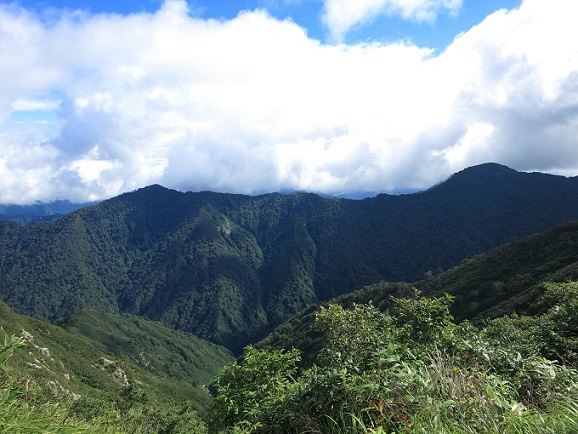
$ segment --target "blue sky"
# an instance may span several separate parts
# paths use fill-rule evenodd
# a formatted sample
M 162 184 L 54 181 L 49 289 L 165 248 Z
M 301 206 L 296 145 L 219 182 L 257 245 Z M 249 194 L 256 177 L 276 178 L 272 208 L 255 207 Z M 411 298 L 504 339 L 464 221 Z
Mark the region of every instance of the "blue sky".
M 403 19 L 397 15 L 378 14 L 367 22 L 355 26 L 345 38 L 345 42 L 352 43 L 372 41 L 389 42 L 409 38 L 417 45 L 433 47 L 439 50 L 445 48 L 457 34 L 464 32 L 480 22 L 491 13 L 503 8 L 510 9 L 519 7 L 521 0 L 461 0 L 459 8 L 454 11 L 449 10 L 436 16 L 434 20 L 420 21 Z M 307 30 L 309 37 L 324 41 L 328 39 L 328 28 L 322 21 L 324 2 L 320 0 L 229 0 L 212 1 L 188 0 L 191 15 L 202 17 L 229 20 L 234 18 L 242 11 L 249 11 L 257 9 L 265 9 L 273 16 L 279 19 L 290 19 Z M 80 9 L 96 14 L 111 13 L 124 15 L 145 12 L 155 13 L 162 5 L 163 0 L 77 0 L 73 1 L 63 0 L 20 0 L 19 5 L 39 11 L 56 8 L 63 9 Z
M 62 199 L 85 201 L 106 198 L 156 182 L 179 190 L 209 190 L 253 194 L 273 191 L 304 190 L 328 194 L 427 188 L 468 166 L 493 161 L 524 171 L 539 171 L 571 176 L 578 175 L 578 45 L 578 29 L 574 22 L 578 5 L 564 0 L 412 0 L 248 0 L 234 1 L 136 0 L 110 1 L 20 0 L 0 3 L 0 203 L 24 203 Z

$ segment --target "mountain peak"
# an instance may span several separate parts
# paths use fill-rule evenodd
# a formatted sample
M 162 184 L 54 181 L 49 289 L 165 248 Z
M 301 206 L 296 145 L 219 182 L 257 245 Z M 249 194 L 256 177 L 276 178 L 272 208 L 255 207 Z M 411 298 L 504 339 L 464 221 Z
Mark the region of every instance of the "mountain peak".
M 435 192 L 439 192 L 448 190 L 478 187 L 490 183 L 502 183 L 506 180 L 521 173 L 515 170 L 503 165 L 496 163 L 486 163 L 466 168 L 452 175 L 444 181 L 425 191 Z
M 477 176 L 475 177 L 504 174 L 520 173 L 515 170 L 507 166 L 498 163 L 490 162 L 468 167 L 458 172 L 453 176 L 460 175 Z

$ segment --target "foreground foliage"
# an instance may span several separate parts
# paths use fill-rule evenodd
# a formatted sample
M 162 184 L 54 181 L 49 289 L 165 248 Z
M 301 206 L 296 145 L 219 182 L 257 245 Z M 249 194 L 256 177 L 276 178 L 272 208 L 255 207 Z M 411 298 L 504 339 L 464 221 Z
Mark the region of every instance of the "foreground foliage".
M 392 309 L 384 313 L 372 305 L 355 304 L 348 309 L 335 303 L 321 308 L 316 313 L 314 326 L 328 337 L 312 368 L 300 369 L 301 355 L 298 350 L 261 350 L 248 345 L 241 360 L 222 369 L 213 382 L 215 395 L 206 421 L 188 404 L 160 400 L 136 381 L 101 396 L 89 393 L 76 400 L 67 395 L 56 398 L 35 378 L 12 368 L 11 356 L 30 343 L 21 338 L 7 335 L 0 349 L 0 431 L 10 433 L 337 433 L 573 433 L 578 432 L 578 282 L 548 284 L 540 302 L 542 314 L 534 316 L 508 316 L 489 321 L 480 329 L 467 322 L 456 324 L 449 311 L 453 297 L 423 298 L 416 289 L 411 298 L 391 298 Z
M 481 330 L 466 322 L 455 324 L 449 310 L 453 297 L 422 298 L 417 291 L 412 298 L 393 298 L 390 312 L 383 313 L 371 305 L 355 305 L 348 310 L 336 304 L 320 309 L 316 315 L 315 327 L 327 334 L 327 341 L 314 366 L 297 374 L 299 351 L 263 350 L 247 347 L 242 361 L 224 368 L 213 383 L 217 394 L 212 407 L 211 432 L 262 433 L 436 433 L 578 433 L 578 372 L 575 367 L 578 350 L 578 283 L 546 285 L 542 314 L 532 317 L 504 317 L 488 322 Z

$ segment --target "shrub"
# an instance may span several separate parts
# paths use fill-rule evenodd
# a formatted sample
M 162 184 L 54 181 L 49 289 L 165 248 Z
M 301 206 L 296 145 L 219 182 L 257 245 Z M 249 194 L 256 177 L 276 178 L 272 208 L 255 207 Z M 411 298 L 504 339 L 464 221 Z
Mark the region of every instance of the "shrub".
M 295 380 L 296 366 L 300 359 L 300 354 L 298 350 L 292 350 L 287 352 L 258 350 L 251 346 L 247 346 L 244 351 L 243 360 L 224 367 L 217 376 L 213 384 L 217 394 L 210 411 L 212 432 L 216 432 L 227 427 L 242 428 L 253 432 L 267 426 L 266 432 L 282 431 L 283 421 L 288 402 L 294 394 L 298 386 Z
M 571 348 L 567 340 L 561 341 L 557 336 L 571 337 L 565 332 L 573 327 L 574 304 L 569 302 L 564 311 L 554 302 L 542 315 L 534 317 L 509 317 L 491 322 L 481 331 L 469 323 L 455 324 L 449 312 L 452 297 L 424 298 L 417 293 L 409 299 L 392 299 L 393 307 L 389 313 L 381 312 L 371 305 L 354 305 L 349 309 L 333 304 L 318 310 L 315 326 L 327 334 L 327 342 L 320 354 L 318 364 L 296 376 L 298 352 L 262 351 L 247 346 L 243 361 L 224 368 L 217 378 L 212 427 L 214 432 L 231 429 L 235 432 L 334 433 L 465 433 L 578 432 L 578 371 L 561 361 L 545 359 L 542 354 L 557 348 Z M 544 344 L 534 342 L 537 336 L 545 336 L 547 326 L 553 324 L 556 335 Z M 548 289 L 546 300 L 550 302 L 562 293 L 558 287 Z M 522 332 L 516 327 L 521 324 L 525 327 Z

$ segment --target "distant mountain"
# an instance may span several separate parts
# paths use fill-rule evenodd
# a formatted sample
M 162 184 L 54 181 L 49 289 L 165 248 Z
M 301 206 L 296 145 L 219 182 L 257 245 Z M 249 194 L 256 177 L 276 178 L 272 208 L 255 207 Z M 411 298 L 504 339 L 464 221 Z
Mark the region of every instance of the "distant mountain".
M 456 266 L 461 261 L 513 239 L 540 232 L 567 221 L 578 219 L 578 178 L 520 172 L 495 164 L 486 164 L 461 171 L 442 183 L 424 192 L 397 196 L 384 194 L 361 200 L 325 198 L 312 194 L 246 196 L 206 192 L 182 193 L 153 185 L 73 212 L 53 222 L 24 226 L 11 222 L 0 222 L 0 297 L 19 312 L 54 321 L 86 308 L 112 312 L 127 312 L 160 321 L 173 328 L 185 330 L 236 351 L 268 333 L 273 327 L 308 306 L 380 281 L 416 281 Z
M 13 221 L 25 224 L 36 222 L 41 222 L 52 221 L 68 213 L 72 212 L 85 206 L 91 205 L 96 203 L 73 203 L 66 200 L 61 200 L 47 203 L 41 202 L 29 205 L 0 204 L 0 220 Z
M 360 200 L 362 199 L 374 197 L 380 194 L 383 194 L 383 192 L 371 191 L 354 191 L 356 192 L 344 193 L 320 194 L 320 196 L 330 198 L 339 198 Z M 405 189 L 397 189 L 387 192 L 387 194 L 394 195 L 414 194 L 423 191 L 423 189 L 403 188 Z

